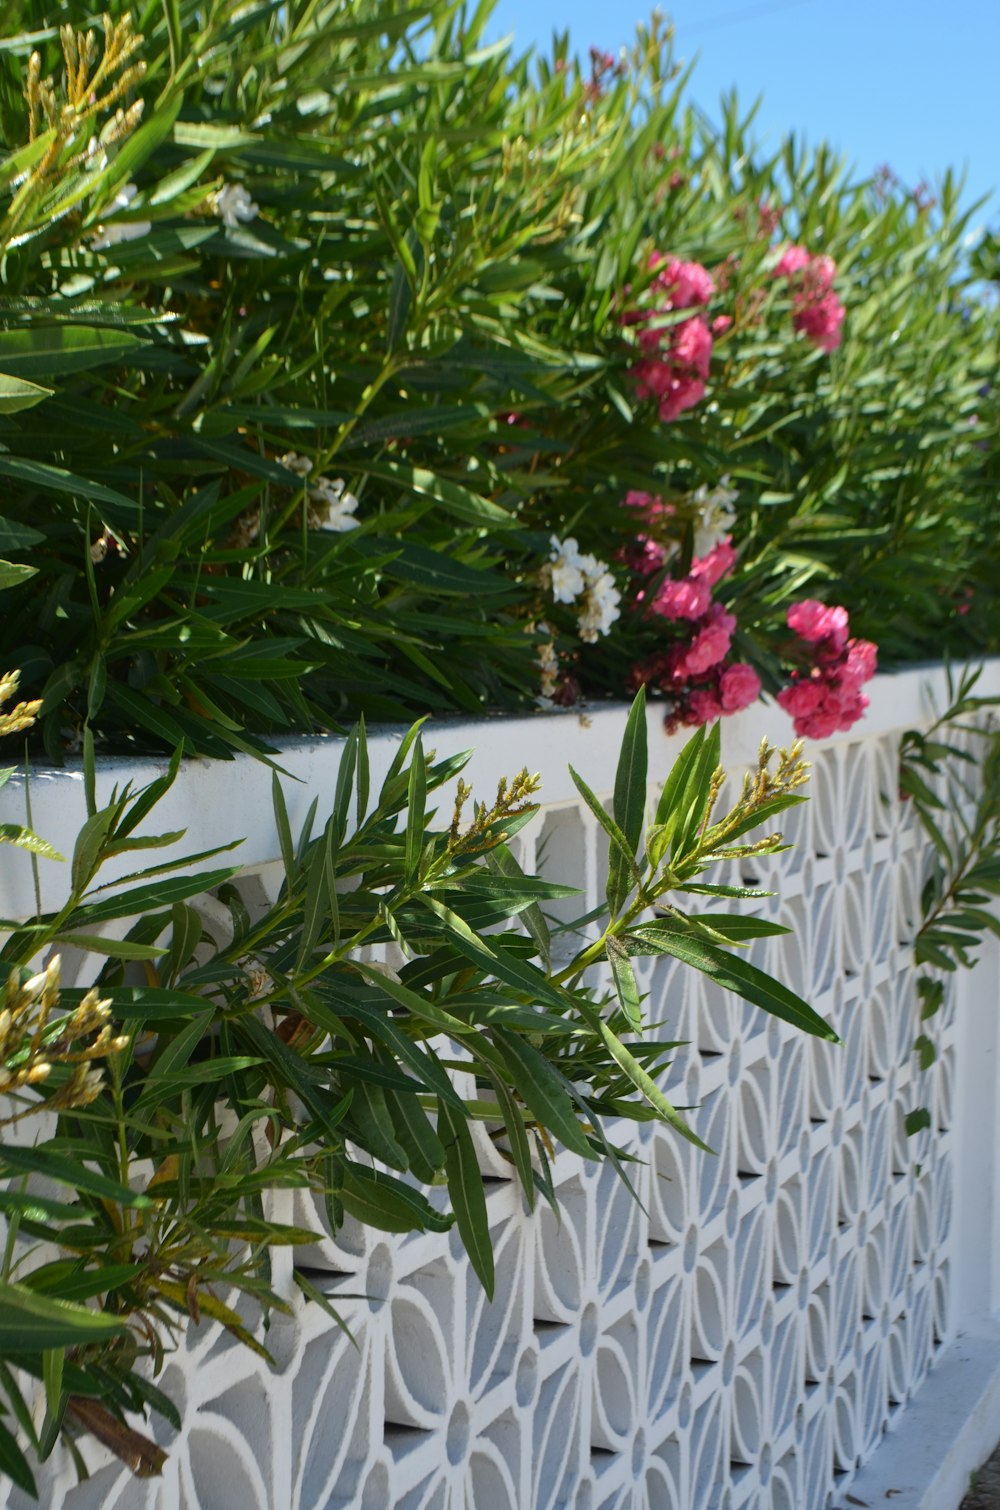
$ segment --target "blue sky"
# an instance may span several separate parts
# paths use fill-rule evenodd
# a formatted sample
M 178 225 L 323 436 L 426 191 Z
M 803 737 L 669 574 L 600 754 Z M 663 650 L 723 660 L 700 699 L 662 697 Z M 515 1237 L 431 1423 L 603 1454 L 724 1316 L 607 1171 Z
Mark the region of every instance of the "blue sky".
M 713 117 L 720 94 L 735 86 L 743 106 L 763 96 L 755 128 L 765 145 L 773 145 L 791 129 L 814 144 L 827 139 L 865 176 L 885 162 L 911 187 L 923 180 L 931 183 L 948 167 L 968 170 L 964 204 L 990 193 L 993 197 L 973 223 L 1000 222 L 1000 31 L 1000 0 L 838 0 L 664 0 L 662 8 L 675 22 L 677 57 L 698 61 L 690 88 L 691 97 Z M 634 24 L 652 9 L 640 0 L 615 4 L 600 0 L 499 0 L 489 29 L 492 37 L 513 33 L 519 45 L 548 47 L 553 29 L 570 31 L 573 48 L 585 55 L 591 43 L 613 52 L 632 38 Z

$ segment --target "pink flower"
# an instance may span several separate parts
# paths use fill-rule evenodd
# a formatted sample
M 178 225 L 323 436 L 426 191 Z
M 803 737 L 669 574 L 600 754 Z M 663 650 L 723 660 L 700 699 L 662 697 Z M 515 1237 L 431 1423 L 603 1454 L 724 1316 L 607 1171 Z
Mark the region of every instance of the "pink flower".
M 677 581 L 668 581 L 663 583 L 651 605 L 651 611 L 662 617 L 673 620 L 694 620 L 702 618 L 710 608 L 710 585 L 702 580 L 688 577 Z
M 874 675 L 877 668 L 877 647 L 871 642 L 852 638 L 848 645 L 848 658 L 843 674 L 844 680 L 857 685 L 868 680 Z
M 773 270 L 773 277 L 792 277 L 809 266 L 812 260 L 811 254 L 803 247 L 793 244 L 787 247 Z
M 839 717 L 837 712 L 823 707 L 811 715 L 805 718 L 796 719 L 794 725 L 795 733 L 800 736 L 818 739 L 827 738 L 837 731 L 839 724 Z
M 805 279 L 809 292 L 818 296 L 826 295 L 831 289 L 837 270 L 834 260 L 827 255 L 818 255 L 811 259 Z
M 793 327 L 823 351 L 831 353 L 840 343 L 842 326 L 846 310 L 831 288 L 837 271 L 834 260 L 826 255 L 813 256 L 803 247 L 792 245 L 786 249 L 773 271 L 773 276 L 789 278 L 793 291 Z
M 628 507 L 642 509 L 647 517 L 651 518 L 662 511 L 663 507 L 661 498 L 657 495 L 653 495 L 647 492 L 636 490 L 630 490 L 625 494 L 624 505 Z
M 701 264 L 665 257 L 662 253 L 654 252 L 649 257 L 649 266 L 658 270 L 653 284 L 668 294 L 668 307 L 676 310 L 707 304 L 715 291 L 715 285 L 709 273 Z
M 848 631 L 848 615 L 844 607 L 828 607 L 816 600 L 804 600 L 790 606 L 787 612 L 787 624 L 799 637 L 809 643 L 815 643 L 829 639 L 840 649 L 846 644 Z
M 699 317 L 693 317 L 675 328 L 670 353 L 671 358 L 676 364 L 686 367 L 704 379 L 708 376 L 713 343 L 711 331 L 705 321 Z
M 629 546 L 619 553 L 619 557 L 633 574 L 645 577 L 652 575 L 663 567 L 667 559 L 667 554 L 663 545 L 640 533 Z
M 818 709 L 823 697 L 823 686 L 819 679 L 796 680 L 777 694 L 777 702 L 788 714 L 797 720 L 808 717 Z
M 658 409 L 659 417 L 664 423 L 672 422 L 684 411 L 695 406 L 704 398 L 706 389 L 704 382 L 697 378 L 692 378 L 674 375 L 670 381 L 668 393 L 661 398 Z
M 737 558 L 736 552 L 731 543 L 731 537 L 727 536 L 705 556 L 697 559 L 692 563 L 690 575 L 695 578 L 706 582 L 710 587 L 714 587 L 719 581 L 733 569 Z
M 761 687 L 760 677 L 749 664 L 736 662 L 723 671 L 720 681 L 720 700 L 723 713 L 732 713 L 743 710 L 753 704 L 760 695 Z
M 636 393 L 639 398 L 652 397 L 660 401 L 668 395 L 675 380 L 674 370 L 669 363 L 659 358 L 647 358 L 639 361 L 632 367 L 632 375 L 636 382 Z
M 733 317 L 729 315 L 724 314 L 715 317 L 712 321 L 711 328 L 713 336 L 721 336 L 733 325 Z
M 856 639 L 847 640 L 847 615 L 844 609 L 825 609 L 813 600 L 808 600 L 789 609 L 789 622 L 813 648 L 814 664 L 807 673 L 793 672 L 791 684 L 778 693 L 778 704 L 793 717 L 796 734 L 813 738 L 826 738 L 838 730 L 848 731 L 862 716 L 870 701 L 860 690 L 861 684 L 874 674 L 877 663 L 877 647 L 870 642 Z
M 715 604 L 711 621 L 700 629 L 684 658 L 683 668 L 686 675 L 693 676 L 704 674 L 722 661 L 729 652 L 732 632 L 736 623 L 735 616 L 727 613 Z
M 845 307 L 833 292 L 826 294 L 814 302 L 804 298 L 796 301 L 796 307 L 793 313 L 793 325 L 796 330 L 805 335 L 820 349 L 828 353 L 837 348 L 842 340 L 841 328 L 846 312 Z
M 696 726 L 718 719 L 724 711 L 723 705 L 712 688 L 692 689 L 686 700 L 684 722 Z
M 838 729 L 845 731 L 850 729 L 863 715 L 869 704 L 869 698 L 858 690 L 841 697 L 835 709 L 838 715 Z

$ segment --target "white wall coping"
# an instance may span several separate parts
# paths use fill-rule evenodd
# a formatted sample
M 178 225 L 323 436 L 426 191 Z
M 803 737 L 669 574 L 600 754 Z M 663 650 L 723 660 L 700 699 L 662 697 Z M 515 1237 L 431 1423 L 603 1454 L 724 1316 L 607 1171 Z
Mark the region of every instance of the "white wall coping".
M 477 796 L 491 796 L 499 779 L 527 766 L 542 773 L 541 802 L 546 806 L 577 799 L 567 766 L 572 763 L 596 791 L 610 790 L 628 705 L 600 704 L 583 709 L 520 715 L 429 720 L 424 727 L 424 744 L 442 758 L 471 748 L 475 753 L 469 769 Z M 157 862 L 229 843 L 240 835 L 245 842 L 229 855 L 194 866 L 195 871 L 229 863 L 251 868 L 278 858 L 271 797 L 271 768 L 253 756 L 238 754 L 230 761 L 194 758 L 184 763 L 171 791 L 161 801 L 143 831 L 154 833 L 186 828 L 186 840 L 156 852 Z M 937 664 L 878 676 L 866 686 L 871 704 L 864 718 L 849 731 L 821 742 L 824 746 L 855 741 L 922 724 L 945 706 L 945 671 Z M 312 798 L 320 793 L 320 818 L 329 810 L 343 739 L 333 734 L 282 739 L 275 760 L 290 776 L 282 781 L 293 834 L 300 828 Z M 86 815 L 81 759 L 76 758 L 63 767 L 30 767 L 31 827 L 68 859 Z M 723 721 L 723 760 L 733 769 L 753 764 L 761 738 L 786 746 L 794 737 L 791 718 L 769 700 Z M 7 845 L 0 847 L 0 917 L 22 918 L 34 911 L 34 887 L 28 855 Z M 97 761 L 97 801 L 103 806 L 115 785 L 143 786 L 167 770 L 167 757 L 112 757 Z M 690 731 L 666 737 L 662 724 L 664 704 L 653 698 L 648 704 L 650 779 L 666 776 Z M 369 733 L 372 790 L 377 792 L 406 726 L 375 726 Z M 38 865 L 43 910 L 56 910 L 65 899 L 67 876 L 63 865 L 43 860 Z M 21 770 L 0 791 L 0 822 L 26 823 L 25 778 Z M 1000 693 L 1000 658 L 988 663 L 977 692 Z M 102 884 L 137 868 L 134 854 L 101 870 Z

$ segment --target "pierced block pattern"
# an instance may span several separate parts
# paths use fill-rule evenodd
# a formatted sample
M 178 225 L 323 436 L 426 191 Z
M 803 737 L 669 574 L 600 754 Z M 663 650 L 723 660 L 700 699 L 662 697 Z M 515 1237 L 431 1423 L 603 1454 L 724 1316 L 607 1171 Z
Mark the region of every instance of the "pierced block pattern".
M 917 1029 L 909 939 L 917 914 L 923 850 L 912 817 L 896 800 L 896 742 L 889 736 L 836 744 L 814 754 L 812 800 L 789 814 L 790 853 L 754 862 L 750 877 L 778 893 L 762 907 L 796 931 L 790 938 L 760 941 L 752 956 L 797 987 L 840 1032 L 843 1048 L 804 1038 L 667 959 L 637 961 L 649 1017 L 685 1041 L 664 1086 L 716 1153 L 705 1157 L 664 1128 L 615 1128 L 641 1161 L 631 1168 L 641 1205 L 614 1174 L 561 1154 L 556 1167 L 561 1210 L 527 1216 L 505 1165 L 483 1148 L 498 1282 L 495 1303 L 487 1304 L 454 1235 L 385 1236 L 348 1224 L 332 1242 L 299 1197 L 293 1215 L 317 1228 L 316 1246 L 295 1255 L 351 1327 L 353 1342 L 315 1305 L 274 1323 L 268 1342 L 280 1362 L 277 1374 L 206 1325 L 193 1330 L 161 1381 L 182 1402 L 185 1423 L 162 1481 L 140 1483 L 88 1443 L 94 1477 L 74 1487 L 71 1472 L 43 1474 L 42 1501 L 54 1510 L 336 1510 L 558 1510 L 823 1510 L 842 1501 L 854 1473 L 919 1387 L 949 1327 L 948 1227 L 952 1185 L 953 1003 L 936 1019 L 939 1061 L 921 1073 L 911 1049 Z M 583 877 L 592 907 L 605 869 L 593 816 L 578 803 L 550 806 L 526 837 L 521 860 L 559 877 Z M 907 1139 L 902 1114 L 916 1104 L 930 1108 L 933 1129 Z M 247 884 L 269 889 L 274 877 L 265 868 Z M 14 1490 L 6 1503 L 19 1510 L 29 1504 Z

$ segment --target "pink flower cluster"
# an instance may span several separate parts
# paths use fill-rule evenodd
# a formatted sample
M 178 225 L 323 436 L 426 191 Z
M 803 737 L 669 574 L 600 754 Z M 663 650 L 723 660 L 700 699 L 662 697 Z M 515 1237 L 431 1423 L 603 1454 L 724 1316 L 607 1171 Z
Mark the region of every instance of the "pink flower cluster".
M 669 696 L 670 706 L 664 721 L 668 733 L 673 733 L 680 725 L 697 726 L 740 711 L 751 705 L 760 695 L 761 683 L 757 672 L 748 663 L 719 661 L 700 674 L 697 682 L 692 684 L 691 662 L 676 654 L 680 647 L 672 647 L 668 651 L 633 666 L 628 680 L 629 690 L 636 691 L 640 685 L 652 685 Z
M 649 577 L 662 569 L 669 558 L 670 550 L 650 534 L 638 533 L 628 545 L 617 553 L 617 557 L 636 577 Z M 660 496 L 637 490 L 629 490 L 624 500 L 624 506 L 637 511 L 639 519 L 650 529 L 655 529 L 661 521 L 675 513 L 674 505 L 663 502 Z M 641 602 L 643 594 L 639 593 L 636 600 Z
M 874 675 L 877 665 L 877 647 L 869 641 L 849 638 L 848 613 L 843 607 L 828 607 L 815 600 L 805 600 L 790 606 L 786 621 L 806 649 L 811 664 L 804 669 L 793 671 L 790 685 L 777 694 L 778 704 L 793 717 L 796 735 L 813 738 L 825 738 L 840 730 L 848 730 L 862 716 L 870 701 L 860 687 Z
M 704 556 L 694 561 L 686 577 L 664 581 L 648 603 L 648 615 L 688 626 L 686 638 L 632 667 L 628 682 L 632 690 L 649 683 L 668 695 L 672 703 L 665 720 L 669 733 L 682 724 L 698 725 L 746 708 L 760 695 L 760 678 L 750 665 L 738 662 L 726 664 L 737 619 L 719 603 L 712 601 L 711 590 L 733 567 L 737 558 L 728 536 Z
M 713 332 L 700 313 L 668 326 L 652 324 L 660 316 L 706 306 L 715 291 L 714 279 L 700 263 L 686 262 L 653 252 L 649 264 L 656 272 L 650 291 L 655 301 L 652 309 L 628 312 L 623 323 L 642 326 L 637 341 L 645 355 L 631 368 L 638 398 L 653 398 L 663 421 L 670 422 L 704 398 L 713 345 Z
M 794 328 L 820 349 L 828 353 L 833 351 L 841 342 L 841 329 L 846 309 L 831 288 L 837 271 L 835 262 L 828 256 L 811 254 L 803 247 L 793 244 L 787 247 L 774 269 L 773 276 L 787 278 L 792 292 Z
M 710 611 L 711 590 L 735 565 L 736 553 L 731 544 L 731 538 L 727 536 L 705 556 L 693 562 L 688 577 L 664 582 L 650 604 L 650 612 L 672 620 L 700 620 Z

